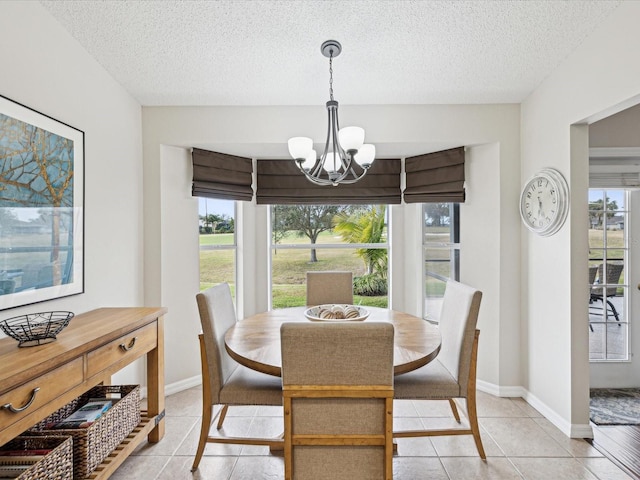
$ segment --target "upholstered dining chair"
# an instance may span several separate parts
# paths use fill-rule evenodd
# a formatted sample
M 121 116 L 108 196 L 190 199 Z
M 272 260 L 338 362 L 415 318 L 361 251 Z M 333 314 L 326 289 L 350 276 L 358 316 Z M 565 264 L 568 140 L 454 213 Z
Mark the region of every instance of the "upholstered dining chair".
M 440 328 L 442 340 L 442 346 L 437 358 L 425 366 L 411 372 L 396 376 L 394 385 L 395 399 L 430 400 L 448 400 L 456 421 L 462 423 L 454 399 L 465 399 L 469 428 L 436 429 L 430 430 L 395 431 L 393 436 L 397 438 L 410 437 L 472 434 L 480 457 L 484 460 L 486 457 L 482 443 L 477 419 L 476 396 L 476 368 L 479 333 L 476 326 L 482 293 L 471 287 L 451 280 L 447 282 L 440 317 Z
M 393 360 L 394 328 L 390 323 L 359 323 L 311 323 L 284 323 L 281 327 L 282 371 L 285 429 L 284 434 L 285 480 L 333 480 L 337 479 L 364 480 L 392 479 L 393 437 Z
M 312 306 L 327 304 L 353 304 L 353 276 L 352 272 L 342 271 L 317 271 L 315 272 L 307 272 L 306 277 L 306 283 L 307 305 Z
M 212 423 L 216 418 L 212 416 L 214 406 L 221 405 L 217 427 L 221 430 L 229 405 L 259 405 L 282 406 L 282 390 L 280 378 L 260 373 L 239 365 L 226 354 L 224 343 L 225 332 L 236 322 L 235 310 L 229 286 L 226 282 L 197 293 L 196 297 L 203 333 L 199 335 L 201 356 L 202 372 L 203 405 L 201 431 L 192 471 L 197 469 L 207 443 L 245 444 L 262 445 L 281 450 L 283 442 L 281 438 L 256 438 L 217 436 L 209 436 Z

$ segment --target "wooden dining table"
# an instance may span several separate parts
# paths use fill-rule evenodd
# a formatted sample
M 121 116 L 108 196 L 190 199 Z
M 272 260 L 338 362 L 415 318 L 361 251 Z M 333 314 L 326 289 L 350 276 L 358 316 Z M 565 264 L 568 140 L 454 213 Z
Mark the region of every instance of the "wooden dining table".
M 282 309 L 276 309 L 251 316 L 237 322 L 225 333 L 225 344 L 228 354 L 240 364 L 257 371 L 275 376 L 281 376 L 280 326 L 286 322 L 309 322 L 304 313 L 307 307 L 294 307 Z M 409 372 L 427 364 L 437 356 L 441 346 L 441 337 L 438 327 L 419 317 L 393 310 L 375 307 L 364 307 L 371 313 L 363 322 L 388 322 L 394 324 L 394 374 L 397 375 Z

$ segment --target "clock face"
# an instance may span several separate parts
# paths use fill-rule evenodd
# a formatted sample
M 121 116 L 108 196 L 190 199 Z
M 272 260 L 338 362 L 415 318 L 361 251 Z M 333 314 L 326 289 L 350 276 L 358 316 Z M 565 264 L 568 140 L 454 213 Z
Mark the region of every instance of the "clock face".
M 568 186 L 560 173 L 551 169 L 543 169 L 528 181 L 522 190 L 520 202 L 520 213 L 525 226 L 534 232 L 544 236 L 551 235 L 559 230 L 566 218 L 568 211 Z

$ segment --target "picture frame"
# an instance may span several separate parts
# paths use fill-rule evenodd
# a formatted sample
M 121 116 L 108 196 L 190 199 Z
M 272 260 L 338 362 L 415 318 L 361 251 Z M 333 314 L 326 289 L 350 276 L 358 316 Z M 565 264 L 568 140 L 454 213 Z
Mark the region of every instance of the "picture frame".
M 84 286 L 84 132 L 45 114 L 0 95 L 0 310 L 3 310 L 83 293 Z

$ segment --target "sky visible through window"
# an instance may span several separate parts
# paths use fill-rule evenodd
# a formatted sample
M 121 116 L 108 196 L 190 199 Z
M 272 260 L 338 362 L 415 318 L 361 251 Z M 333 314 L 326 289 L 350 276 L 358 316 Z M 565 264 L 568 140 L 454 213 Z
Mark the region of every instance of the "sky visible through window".
M 232 218 L 234 217 L 234 201 L 220 201 L 222 200 L 204 198 L 200 197 L 199 200 L 199 215 L 202 216 L 209 214 L 216 214 L 220 215 L 224 214 Z

